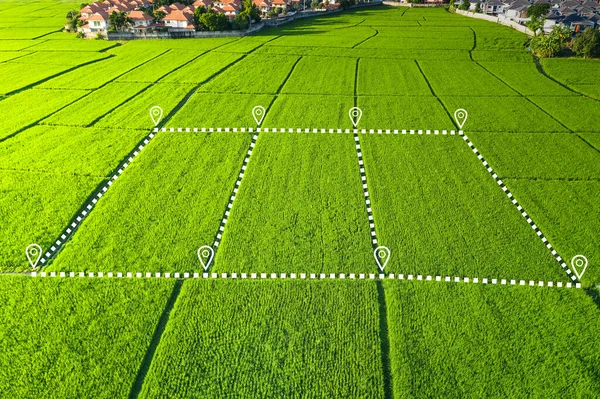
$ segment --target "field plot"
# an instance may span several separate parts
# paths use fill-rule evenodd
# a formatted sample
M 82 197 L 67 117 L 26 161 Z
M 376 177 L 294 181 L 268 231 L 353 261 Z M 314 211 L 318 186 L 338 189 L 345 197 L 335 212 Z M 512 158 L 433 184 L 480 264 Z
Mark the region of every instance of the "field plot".
M 36 43 L 34 47 L 31 47 L 31 50 L 41 52 L 95 52 L 108 50 L 118 45 L 113 42 L 101 40 L 92 41 L 86 40 L 80 40 L 50 39 L 48 40 L 43 40 L 31 41 L 31 43 Z M 105 54 L 111 54 L 109 52 Z
M 390 37 L 380 36 L 376 36 L 357 46 L 357 48 L 395 49 L 401 47 L 410 49 L 433 50 L 440 50 L 448 48 L 455 50 L 470 50 L 473 45 L 472 38 L 466 40 L 459 38 L 439 38 L 435 39 L 410 37 L 406 38 L 394 38 L 390 40 Z
M 578 137 L 572 134 L 555 133 L 551 134 L 537 133 L 497 133 L 493 134 L 483 133 L 473 133 L 468 136 L 501 178 L 538 179 L 600 179 L 600 154 Z
M 25 49 L 33 46 L 43 41 L 25 40 L 19 40 L 13 39 L 11 40 L 0 40 L 0 51 L 16 51 Z
M 381 60 L 365 58 L 366 59 L 360 59 L 357 84 L 357 91 L 358 95 L 372 95 L 376 96 L 385 95 L 408 95 L 415 96 L 419 95 L 430 96 L 431 92 L 426 81 L 423 77 L 414 61 L 400 61 L 392 63 L 382 63 Z
M 462 108 L 468 111 L 469 117 L 464 128 L 468 132 L 505 132 L 518 133 L 523 132 L 538 133 L 568 132 L 569 130 L 552 116 L 530 101 L 522 97 L 462 97 L 444 96 L 442 100 L 446 108 L 451 111 Z M 551 97 L 552 101 L 560 100 L 560 98 Z M 566 101 L 571 101 L 571 97 Z
M 501 81 L 497 79 L 483 68 L 472 62 L 458 62 L 449 63 L 445 62 L 419 61 L 419 65 L 436 95 L 443 96 L 517 96 L 518 94 Z M 485 80 L 485 85 L 481 84 Z
M 246 94 L 235 94 L 231 95 L 223 94 L 219 94 L 219 101 L 215 104 L 215 94 L 209 93 L 196 92 L 174 117 L 169 123 L 169 127 L 177 127 L 188 128 L 234 127 L 238 128 L 243 127 L 256 127 L 257 124 L 252 115 L 252 111 L 253 107 L 259 105 L 267 108 L 273 102 L 274 97 L 270 95 Z
M 3 76 L 10 76 L 10 79 L 3 79 L 0 83 L 0 94 L 6 94 L 21 89 L 25 88 L 66 70 L 70 69 L 70 66 L 60 65 L 47 65 L 42 68 L 32 68 L 29 64 L 22 63 L 18 60 L 15 62 L 9 62 L 0 64 L 0 74 Z M 28 73 L 23 73 L 23 69 L 29 69 Z
M 195 134 L 191 133 L 160 133 L 144 150 L 140 157 L 114 185 L 82 225 L 71 241 L 67 244 L 49 269 L 53 270 L 126 271 L 181 271 L 202 270 L 196 252 L 201 245 L 212 245 L 228 200 L 250 142 L 250 134 L 234 133 Z
M 353 137 L 347 134 L 262 133 L 259 138 L 248 169 L 234 203 L 224 235 L 216 257 L 215 270 L 231 272 L 289 272 L 298 273 L 373 272 L 377 269 L 373 259 L 368 219 L 359 175 L 358 164 Z
M 117 79 L 117 82 L 142 82 L 153 83 L 164 77 L 174 70 L 180 67 L 198 57 L 203 53 L 199 51 L 171 50 L 124 75 Z
M 566 274 L 511 202 L 459 136 L 373 136 L 369 135 L 361 139 L 379 243 L 390 248 L 392 256 L 386 270 L 395 273 L 470 277 L 567 281 Z
M 600 60 L 588 59 L 566 59 L 553 58 L 540 60 L 546 73 L 553 78 L 556 79 L 574 90 L 600 100 L 600 69 Z
M 214 75 L 228 67 L 243 56 L 242 54 L 235 54 L 210 52 L 198 58 L 190 63 L 168 75 L 159 81 L 162 83 L 173 83 L 190 85 L 202 83 Z
M 168 281 L 133 281 L 129 280 L 109 281 L 38 279 L 25 278 L 21 276 L 1 276 L 0 281 L 0 337 L 0 370 L 0 383 L 5 397 L 32 398 L 55 398 L 59 397 L 98 398 L 126 397 L 132 385 L 151 339 L 156 325 L 174 284 Z
M 555 397 L 594 396 L 600 389 L 598 366 L 600 359 L 600 322 L 598 310 L 591 299 L 581 290 L 564 290 L 553 288 L 534 288 L 456 284 L 390 282 L 385 284 L 390 336 L 390 354 L 395 398 L 414 397 L 437 397 L 454 398 L 477 397 Z
M 110 82 L 131 70 L 160 55 L 164 50 L 147 49 L 136 53 L 135 57 L 128 55 L 118 55 L 99 62 L 81 67 L 45 82 L 38 87 L 42 88 L 48 88 L 55 89 L 59 88 L 70 89 L 96 89 Z M 114 52 L 109 53 L 114 55 Z
M 174 394 L 181 398 L 206 397 L 287 397 L 320 398 L 326 397 L 383 398 L 383 378 L 378 330 L 379 319 L 376 286 L 373 282 L 285 281 L 255 281 L 187 281 L 184 285 L 145 381 L 140 398 L 160 398 Z
M 487 70 L 518 92 L 523 95 L 530 96 L 530 95 L 561 96 L 565 97 L 572 96 L 577 96 L 577 94 L 563 87 L 540 73 L 533 62 L 526 63 L 504 62 L 482 62 L 481 65 Z
M 56 32 L 61 30 L 60 26 L 42 28 L 36 27 L 19 27 L 13 26 L 9 29 L 0 30 L 0 39 L 37 39 L 42 37 L 50 33 Z
M 515 196 L 542 230 L 548 239 L 569 265 L 573 256 L 581 254 L 587 257 L 589 264 L 581 282 L 587 286 L 600 284 L 600 270 L 597 266 L 600 259 L 600 250 L 598 244 L 600 240 L 600 204 L 598 200 L 600 196 L 600 181 L 539 181 L 507 179 L 507 184 Z
M 4 51 L 0 52 L 0 62 L 3 63 L 6 61 L 13 60 L 22 57 L 26 56 L 31 53 L 29 53 L 24 51 Z
M 47 65 L 70 66 L 76 66 L 84 63 L 103 59 L 109 56 L 108 54 L 97 52 L 88 52 L 84 53 L 80 52 L 68 52 L 33 52 L 24 56 L 17 61 L 14 61 L 20 64 L 35 65 Z
M 92 124 L 115 108 L 131 99 L 144 89 L 148 87 L 148 84 L 142 83 L 110 83 L 99 89 L 95 90 L 90 94 L 43 120 L 41 123 L 53 125 L 79 126 L 84 127 Z
M 85 199 L 97 184 L 97 178 L 42 173 L 9 171 L 3 170 L 0 174 L 0 224 L 2 228 L 0 232 L 0 271 L 30 271 L 31 267 L 25 256 L 25 248 L 32 243 L 36 243 L 44 248 L 48 248 Z
M 600 125 L 598 122 L 598 116 L 600 113 L 600 101 L 582 97 L 553 98 L 551 97 L 529 97 L 533 102 L 550 114 L 559 121 L 575 132 L 600 132 Z M 575 108 L 578 112 L 572 112 Z
M 206 84 L 201 87 L 200 91 L 218 93 L 251 93 L 260 94 L 271 93 L 275 94 L 284 82 L 294 66 L 301 57 L 295 56 L 278 55 L 266 58 L 264 55 L 257 55 L 251 54 L 236 64 L 235 68 L 230 68 Z M 248 76 L 258 76 L 265 77 L 265 79 L 247 79 Z
M 476 43 L 475 50 L 513 50 L 520 49 L 524 51 L 528 36 L 510 28 L 487 23 L 484 23 L 479 26 L 472 24 Z
M 354 79 L 356 71 L 357 59 L 345 58 L 307 57 L 303 57 L 297 65 L 290 77 L 282 89 L 282 93 L 287 94 L 325 94 L 352 95 L 354 88 Z
M 247 53 L 253 50 L 267 42 L 276 38 L 278 36 L 260 33 L 255 36 L 245 36 L 240 39 L 224 45 L 214 51 L 220 52 L 243 53 Z
M 424 129 L 441 130 L 446 129 L 450 130 L 455 128 L 450 118 L 438 100 L 432 96 L 414 97 L 406 97 L 364 96 L 357 99 L 358 106 L 363 110 L 363 116 L 359 124 L 358 128 L 377 129 Z
M 34 89 L 24 91 L 6 98 L 0 101 L 0 115 L 5 115 L 0 121 L 0 140 L 10 136 L 25 127 L 48 116 L 85 95 L 88 91 L 80 90 L 41 90 Z M 37 104 L 33 108 L 31 104 Z
M 71 127 L 45 126 L 40 125 L 28 129 L 4 143 L 0 148 L 0 169 L 9 170 L 34 171 L 45 173 L 59 173 L 83 176 L 106 177 L 120 161 L 148 132 L 143 131 Z
M 279 95 L 275 100 L 267 114 L 262 125 L 266 127 L 287 128 L 351 128 L 352 124 L 348 116 L 348 112 L 353 106 L 354 102 L 354 98 L 350 96 L 308 95 Z
M 183 100 L 187 94 L 191 91 L 191 87 L 185 85 L 155 84 L 135 97 L 124 103 L 93 124 L 97 127 L 119 128 L 126 129 L 150 129 L 154 126 L 149 114 L 149 110 L 152 106 L 157 105 L 163 109 L 163 119 L 173 111 L 179 102 Z

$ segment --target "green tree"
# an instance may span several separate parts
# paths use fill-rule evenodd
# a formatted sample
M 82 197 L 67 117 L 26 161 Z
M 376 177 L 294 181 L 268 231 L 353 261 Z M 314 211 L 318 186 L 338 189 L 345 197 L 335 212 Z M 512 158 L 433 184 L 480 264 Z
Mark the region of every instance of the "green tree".
M 112 31 L 116 31 L 124 29 L 127 26 L 132 24 L 134 22 L 128 16 L 126 12 L 122 11 L 118 12 L 114 11 L 109 15 L 110 29 Z
M 311 3 L 311 8 L 314 9 L 318 9 L 320 4 L 318 0 L 313 0 Z
M 210 10 L 209 11 L 205 13 L 200 16 L 200 23 L 208 30 L 212 31 L 216 30 L 217 22 L 217 17 L 215 13 Z
M 154 21 L 155 23 L 159 23 L 165 18 L 167 14 L 163 11 L 155 11 L 153 15 L 154 17 Z
M 461 5 L 460 4 L 459 9 L 464 11 L 468 11 L 470 7 L 470 0 L 462 0 Z
M 539 19 L 545 17 L 548 13 L 550 9 L 550 4 L 548 3 L 536 3 L 538 4 L 534 4 L 527 8 L 526 13 L 526 17 Z
M 66 16 L 67 20 L 68 31 L 70 32 L 74 32 L 76 31 L 78 26 L 80 26 L 80 19 L 79 21 L 80 16 L 79 12 L 75 11 L 76 10 L 72 10 L 68 12 Z
M 600 31 L 596 28 L 587 27 L 583 32 L 578 33 L 576 37 L 573 42 L 573 50 L 576 54 L 585 57 L 583 58 L 592 57 L 600 57 Z
M 553 57 L 564 48 L 564 44 L 560 40 L 558 37 L 551 35 L 542 35 L 533 37 L 530 43 L 530 50 L 537 56 L 541 58 L 548 58 Z
M 480 13 L 482 12 L 480 3 L 476 3 L 476 5 L 474 11 L 476 13 Z

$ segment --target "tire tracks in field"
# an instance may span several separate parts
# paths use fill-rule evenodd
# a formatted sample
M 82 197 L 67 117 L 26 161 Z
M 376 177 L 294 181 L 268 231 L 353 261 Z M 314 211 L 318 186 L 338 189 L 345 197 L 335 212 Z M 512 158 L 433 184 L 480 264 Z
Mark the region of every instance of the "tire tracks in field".
M 390 357 L 389 330 L 389 322 L 387 312 L 387 306 L 384 287 L 381 281 L 377 281 L 376 284 L 378 296 L 379 312 L 379 337 L 383 377 L 383 390 L 385 399 L 393 399 L 393 386 Z M 356 127 L 353 133 L 357 153 L 359 170 L 369 225 L 369 231 L 371 235 L 371 241 L 373 252 L 379 244 L 376 234 L 375 222 L 372 212 L 372 205 L 368 191 L 368 187 L 366 173 L 366 167 L 363 160 L 362 153 L 362 148 L 360 144 L 360 138 Z M 354 107 L 358 107 L 358 83 L 360 58 L 357 58 L 355 68 L 354 91 Z M 374 265 L 378 268 L 378 264 Z

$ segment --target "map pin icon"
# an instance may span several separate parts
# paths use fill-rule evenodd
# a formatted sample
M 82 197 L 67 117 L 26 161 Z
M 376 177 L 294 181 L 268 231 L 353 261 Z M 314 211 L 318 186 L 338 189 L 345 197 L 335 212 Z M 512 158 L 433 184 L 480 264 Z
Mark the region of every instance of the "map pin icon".
M 256 106 L 252 109 L 252 113 L 255 120 L 258 126 L 260 126 L 265 116 L 266 112 L 264 107 L 262 106 Z
M 374 254 L 375 259 L 381 271 L 383 271 L 389 260 L 391 252 L 390 251 L 387 247 L 384 246 L 380 246 L 375 249 Z
M 588 263 L 588 261 L 586 257 L 582 255 L 577 255 L 572 258 L 571 262 L 572 268 L 575 274 L 579 280 L 580 280 L 584 273 L 587 267 Z
M 213 259 L 214 255 L 214 251 L 212 247 L 208 246 L 203 246 L 198 249 L 198 250 L 197 254 L 200 261 L 204 269 L 204 270 L 208 270 L 209 267 Z
M 38 263 L 41 258 L 42 254 L 42 248 L 37 244 L 30 244 L 26 249 L 26 254 L 27 258 L 33 269 L 36 269 Z
M 359 107 L 354 107 L 349 110 L 349 115 L 352 122 L 355 128 L 356 128 L 362 116 L 362 111 Z
M 454 115 L 456 122 L 460 129 L 462 129 L 468 117 L 468 114 L 466 110 L 462 109 L 457 109 L 454 114 Z
M 156 127 L 160 122 L 161 120 L 163 115 L 163 111 L 161 107 L 159 106 L 154 106 L 150 108 L 150 116 Z

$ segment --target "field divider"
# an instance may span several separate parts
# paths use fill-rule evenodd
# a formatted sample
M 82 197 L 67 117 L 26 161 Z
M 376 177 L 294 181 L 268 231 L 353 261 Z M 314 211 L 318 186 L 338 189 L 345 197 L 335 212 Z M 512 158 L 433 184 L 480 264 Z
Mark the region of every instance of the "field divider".
M 468 277 L 414 274 L 354 273 L 227 273 L 205 272 L 144 272 L 31 272 L 24 275 L 34 278 L 66 278 L 119 279 L 178 279 L 183 280 L 194 279 L 217 280 L 300 280 L 313 281 L 330 280 L 343 281 L 350 280 L 354 281 L 369 280 L 383 281 L 382 280 L 437 282 L 442 283 L 471 284 L 513 286 L 563 288 L 582 288 L 580 283 L 527 280 L 487 278 L 474 278 Z
M 539 228 L 528 214 L 514 197 L 508 188 L 494 170 L 488 163 L 469 139 L 461 130 L 459 134 L 489 173 L 511 201 L 540 239 L 572 281 L 577 282 L 577 278 L 571 271 L 564 260 L 553 247 Z
M 258 132 L 255 132 L 252 138 L 247 152 L 242 163 L 241 169 L 239 173 L 222 218 L 220 223 L 219 228 L 214 240 L 213 247 L 216 253 L 222 239 L 222 235 L 224 232 L 225 226 L 229 218 L 233 203 L 236 198 L 240 186 L 243 178 L 245 174 L 249 161 L 252 154 L 258 138 Z
M 161 132 L 182 133 L 211 133 L 215 132 L 244 133 L 258 133 L 262 132 L 269 133 L 314 133 L 331 134 L 335 133 L 354 134 L 366 134 L 420 135 L 434 135 L 432 136 L 445 135 L 458 136 L 459 132 L 452 130 L 435 130 L 413 129 L 352 129 L 330 128 L 297 128 L 257 127 L 258 128 L 249 127 L 177 127 L 154 128 L 155 133 Z
M 359 137 L 358 129 L 354 129 L 354 135 L 355 147 L 357 154 L 358 159 L 359 171 L 361 178 L 361 182 L 363 190 L 363 194 L 369 223 L 369 228 L 371 237 L 371 241 L 373 249 L 377 248 L 378 242 L 375 226 L 375 222 L 373 217 L 372 208 L 368 187 L 364 163 L 362 155 L 362 150 Z

